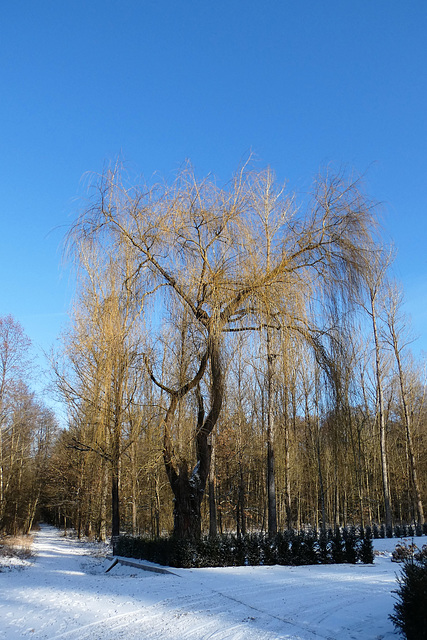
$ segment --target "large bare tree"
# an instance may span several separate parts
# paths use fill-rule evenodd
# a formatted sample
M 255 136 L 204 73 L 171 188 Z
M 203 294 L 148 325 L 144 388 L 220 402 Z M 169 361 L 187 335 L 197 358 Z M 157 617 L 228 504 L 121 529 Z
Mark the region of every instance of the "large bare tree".
M 185 319 L 186 327 L 181 333 L 186 353 L 185 375 L 175 367 L 162 369 L 156 356 L 160 342 L 147 344 L 145 362 L 151 377 L 166 399 L 162 421 L 164 462 L 175 500 L 175 534 L 185 537 L 199 537 L 201 524 L 200 509 L 210 465 L 210 437 L 220 415 L 224 394 L 224 371 L 221 354 L 225 332 L 248 331 L 266 331 L 267 358 L 271 358 L 269 333 L 273 328 L 298 335 L 312 346 L 316 345 L 317 318 L 324 301 L 333 295 L 345 310 L 360 286 L 362 272 L 373 246 L 374 217 L 372 204 L 364 197 L 357 182 L 340 175 L 325 175 L 316 181 L 311 200 L 299 209 L 276 180 L 271 170 L 251 171 L 245 165 L 224 188 L 219 188 L 213 179 L 199 180 L 188 166 L 180 173 L 174 183 L 128 188 L 124 185 L 119 172 L 107 173 L 100 178 L 95 202 L 76 222 L 72 235 L 99 245 L 103 251 L 116 251 L 125 245 L 133 269 L 123 274 L 123 285 L 136 300 L 151 293 L 153 300 L 152 336 L 166 323 L 180 328 Z M 182 456 L 176 445 L 176 432 L 180 406 L 191 397 L 195 412 L 190 456 Z M 274 446 L 274 430 L 270 415 L 269 431 L 270 457 Z M 267 375 L 271 382 L 274 371 L 270 368 Z M 269 526 L 276 527 L 272 517 Z

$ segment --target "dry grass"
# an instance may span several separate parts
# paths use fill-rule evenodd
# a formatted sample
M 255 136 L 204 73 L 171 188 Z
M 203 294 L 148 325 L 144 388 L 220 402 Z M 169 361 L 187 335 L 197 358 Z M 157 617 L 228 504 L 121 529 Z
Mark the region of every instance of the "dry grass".
M 23 559 L 28 559 L 33 557 L 32 546 L 33 537 L 31 535 L 25 536 L 0 536 L 0 557 L 7 558 L 13 557 Z

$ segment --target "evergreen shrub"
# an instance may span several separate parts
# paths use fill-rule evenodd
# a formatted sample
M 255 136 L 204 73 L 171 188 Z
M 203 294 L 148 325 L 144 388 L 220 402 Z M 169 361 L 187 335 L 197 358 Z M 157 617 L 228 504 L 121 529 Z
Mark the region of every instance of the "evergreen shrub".
M 233 536 L 234 542 L 233 549 L 234 547 L 234 560 L 233 564 L 237 566 L 242 566 L 247 564 L 246 549 L 245 540 L 244 536 Z
M 233 549 L 234 539 L 230 536 L 218 536 L 218 549 L 219 553 L 218 558 L 216 564 L 210 566 L 217 567 L 228 567 L 234 564 L 233 557 Z
M 389 616 L 396 628 L 408 640 L 427 640 L 427 559 L 420 561 L 415 561 L 413 558 L 404 562 L 401 575 L 397 577 L 399 588 L 393 592 L 397 595 L 397 601 L 394 606 L 394 614 Z
M 356 531 L 354 527 L 353 527 L 343 529 L 344 553 L 345 562 L 353 564 L 357 562 L 358 558 L 357 547 L 357 539 Z
M 295 534 L 292 538 L 291 542 L 292 560 L 292 564 L 297 565 L 301 565 L 306 564 L 304 560 L 305 560 L 304 546 L 304 532 L 300 532 Z
M 362 563 L 367 564 L 373 564 L 375 558 L 372 540 L 372 533 L 371 529 L 368 525 L 366 528 L 360 527 L 360 532 L 358 550 L 358 558 Z
M 268 565 L 273 565 L 277 564 L 278 560 L 277 545 L 276 537 L 273 538 L 266 535 L 263 539 L 262 550 L 263 564 Z
M 331 562 L 331 557 L 330 540 L 326 530 L 322 529 L 319 533 L 318 538 L 318 546 L 319 562 L 322 564 L 327 564 Z
M 256 533 L 251 533 L 246 536 L 246 547 L 247 563 L 251 566 L 256 566 L 262 564 L 263 559 L 260 541 L 260 535 Z
M 234 544 L 235 540 L 234 536 L 230 535 L 231 536 L 221 536 L 220 555 L 220 566 L 232 566 L 235 564 L 234 555 Z
M 207 539 L 201 542 L 198 546 L 198 554 L 200 558 L 199 566 L 207 567 L 212 566 L 210 567 L 222 566 L 222 542 L 219 536 L 205 538 Z
M 343 539 L 342 537 L 340 528 L 336 527 L 331 539 L 331 549 L 332 559 L 333 563 L 337 563 L 337 564 L 345 562 L 345 556 Z
M 287 530 L 283 532 L 279 532 L 276 536 L 277 562 L 281 565 L 290 565 L 292 555 L 290 542 L 291 536 L 291 531 Z
M 317 536 L 317 532 L 310 530 L 304 533 L 302 550 L 304 555 L 302 556 L 304 564 L 319 564 L 319 548 Z

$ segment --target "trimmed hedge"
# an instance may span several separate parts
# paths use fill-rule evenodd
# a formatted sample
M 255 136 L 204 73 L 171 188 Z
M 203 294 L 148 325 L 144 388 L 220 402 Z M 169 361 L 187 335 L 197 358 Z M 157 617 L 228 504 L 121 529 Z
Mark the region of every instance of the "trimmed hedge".
M 142 559 L 166 566 L 186 568 L 209 567 L 275 565 L 296 565 L 346 563 L 372 563 L 374 558 L 370 528 L 350 529 L 322 531 L 308 530 L 296 532 L 292 530 L 279 533 L 272 538 L 264 534 L 254 533 L 238 536 L 231 534 L 225 534 L 214 538 L 206 537 L 198 541 L 181 540 L 173 537 L 156 539 L 148 539 L 121 535 L 115 547 L 115 555 Z
M 378 526 L 377 524 L 373 524 L 372 531 L 373 538 L 377 539 L 386 537 L 390 538 L 397 537 L 395 538 L 416 537 L 414 536 L 420 537 L 427 534 L 427 521 L 423 525 L 419 524 L 398 524 L 393 527 L 395 528 L 387 527 L 386 529 L 385 525 Z

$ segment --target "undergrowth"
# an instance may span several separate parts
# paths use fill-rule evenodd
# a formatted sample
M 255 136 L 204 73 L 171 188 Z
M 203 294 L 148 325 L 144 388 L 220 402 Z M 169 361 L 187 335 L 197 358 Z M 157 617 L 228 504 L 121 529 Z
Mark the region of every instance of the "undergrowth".
M 22 559 L 29 559 L 33 557 L 32 546 L 32 536 L 2 536 L 0 539 L 0 557 L 14 557 Z

